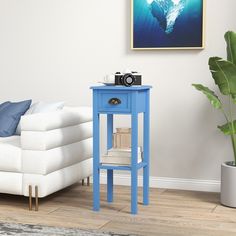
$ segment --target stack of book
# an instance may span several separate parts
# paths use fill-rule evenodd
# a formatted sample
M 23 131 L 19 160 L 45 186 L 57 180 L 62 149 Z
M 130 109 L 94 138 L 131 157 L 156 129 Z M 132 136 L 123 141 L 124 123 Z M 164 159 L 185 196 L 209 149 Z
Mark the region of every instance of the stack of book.
M 130 148 L 122 149 L 116 148 L 112 148 L 107 151 L 107 154 L 106 154 L 101 157 L 101 162 L 102 164 L 113 165 L 131 165 L 131 160 L 132 162 L 131 155 L 131 150 Z M 141 162 L 142 162 L 142 154 L 141 147 L 138 147 L 138 163 Z
M 116 128 L 116 130 L 117 132 L 113 134 L 113 147 L 115 148 L 124 149 L 131 148 L 131 128 Z

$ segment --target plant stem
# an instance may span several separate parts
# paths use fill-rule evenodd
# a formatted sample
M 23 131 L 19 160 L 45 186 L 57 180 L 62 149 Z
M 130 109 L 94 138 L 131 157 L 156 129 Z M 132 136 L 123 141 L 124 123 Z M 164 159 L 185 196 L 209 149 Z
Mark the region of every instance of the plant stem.
M 224 116 L 229 127 L 229 130 L 231 130 L 232 123 L 228 118 L 224 109 L 223 108 L 222 106 L 221 110 Z M 234 158 L 235 160 L 236 152 L 236 145 L 235 140 L 233 134 L 231 134 L 230 137 L 231 137 L 231 141 L 233 149 L 234 154 Z
M 230 95 L 229 96 L 229 103 L 230 115 L 229 113 L 230 117 L 230 122 L 232 130 L 231 139 L 232 144 L 233 148 L 234 156 L 234 163 L 236 166 L 236 146 L 235 133 L 233 117 L 232 110 L 232 99 Z

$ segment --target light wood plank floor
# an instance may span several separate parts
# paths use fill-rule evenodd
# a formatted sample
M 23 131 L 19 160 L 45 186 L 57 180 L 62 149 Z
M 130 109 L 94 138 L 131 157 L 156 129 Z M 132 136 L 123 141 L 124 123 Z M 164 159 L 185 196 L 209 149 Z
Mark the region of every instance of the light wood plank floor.
M 103 232 L 113 232 L 126 234 L 143 235 L 159 235 L 178 236 L 182 235 L 187 236 L 232 236 L 236 236 L 236 209 L 227 208 L 220 205 L 219 200 L 219 194 L 215 193 L 211 193 L 171 190 L 157 189 L 150 189 L 150 206 L 142 206 L 141 188 L 139 192 L 139 214 L 135 216 L 130 215 L 130 188 L 122 186 L 115 186 L 114 191 L 114 203 L 110 204 L 106 203 L 106 195 L 105 186 L 101 186 L 101 212 L 92 212 L 92 186 L 81 186 L 81 184 L 77 184 L 41 200 L 40 205 L 39 212 L 28 211 L 28 199 L 24 197 L 0 194 L 0 221 L 9 222 L 46 225 L 51 226 L 74 227 L 82 229 L 90 229 L 99 230 Z

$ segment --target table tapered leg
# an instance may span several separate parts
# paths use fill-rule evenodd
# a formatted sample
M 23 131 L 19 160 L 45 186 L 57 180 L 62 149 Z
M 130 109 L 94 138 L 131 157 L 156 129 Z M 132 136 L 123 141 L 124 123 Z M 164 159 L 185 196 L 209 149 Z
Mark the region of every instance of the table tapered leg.
M 137 165 L 138 147 L 138 114 L 132 114 L 132 156 L 131 175 L 131 213 L 133 214 L 137 214 L 137 203 L 138 189 L 137 182 L 138 172 Z
M 109 202 L 113 202 L 113 170 L 107 170 L 107 201 Z
M 149 113 L 150 113 L 149 108 L 149 92 L 148 90 L 146 97 L 147 95 L 146 104 L 146 111 L 144 112 L 143 121 L 143 137 L 144 135 L 143 142 L 143 148 L 144 146 L 143 155 L 143 160 L 146 164 L 146 165 L 143 169 L 143 203 L 144 205 L 148 205 L 149 203 L 149 157 L 150 153 L 149 149 L 150 149 L 149 145 L 150 137 L 150 132 Z
M 99 162 L 100 156 L 99 158 L 100 152 L 99 144 L 100 146 L 99 137 L 99 114 L 95 113 L 93 116 L 93 210 L 95 211 L 99 211 L 100 209 L 100 177 Z
M 111 147 L 113 146 L 112 144 L 113 126 L 113 114 L 108 114 L 107 117 L 107 149 L 113 148 Z M 107 170 L 107 201 L 109 202 L 113 202 L 113 170 Z

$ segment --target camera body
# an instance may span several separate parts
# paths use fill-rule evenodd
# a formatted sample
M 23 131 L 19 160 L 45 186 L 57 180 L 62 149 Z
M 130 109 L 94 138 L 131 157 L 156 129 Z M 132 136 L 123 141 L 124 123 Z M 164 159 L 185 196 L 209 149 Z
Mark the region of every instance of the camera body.
M 132 71 L 132 72 L 127 73 L 123 73 L 117 72 L 115 74 L 115 85 L 121 85 L 129 87 L 129 86 L 136 85 L 142 85 L 142 75 Z

